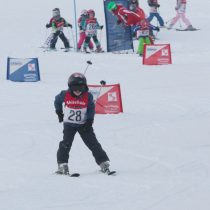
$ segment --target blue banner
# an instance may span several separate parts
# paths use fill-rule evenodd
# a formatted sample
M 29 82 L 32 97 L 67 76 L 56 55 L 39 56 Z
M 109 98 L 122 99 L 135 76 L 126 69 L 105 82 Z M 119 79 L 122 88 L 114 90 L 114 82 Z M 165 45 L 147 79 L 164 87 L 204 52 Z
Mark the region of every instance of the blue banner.
M 7 80 L 8 80 L 19 82 L 33 82 L 40 81 L 40 74 L 39 69 L 38 58 L 9 58 L 8 56 L 7 63 Z
M 114 0 L 104 0 L 104 8 L 106 25 L 107 43 L 107 51 L 110 52 L 118 51 L 131 50 L 133 51 L 133 44 L 131 28 L 129 27 L 122 27 L 122 25 L 117 25 L 117 19 L 107 8 L 108 3 Z M 123 4 L 127 9 L 129 4 L 128 0 L 116 0 L 115 2 L 118 4 Z

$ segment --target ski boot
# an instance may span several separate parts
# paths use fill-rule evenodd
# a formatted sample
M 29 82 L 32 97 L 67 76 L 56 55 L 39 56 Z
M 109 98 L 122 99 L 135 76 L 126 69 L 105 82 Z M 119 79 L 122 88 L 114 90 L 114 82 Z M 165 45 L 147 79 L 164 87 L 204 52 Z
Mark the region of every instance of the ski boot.
M 104 173 L 108 173 L 110 170 L 109 169 L 109 165 L 110 167 L 109 161 L 105 161 L 101 163 L 100 162 L 100 167 L 102 172 Z
M 102 48 L 99 46 L 97 47 L 95 52 L 99 53 L 103 52 Z
M 88 48 L 84 47 L 83 50 L 85 53 L 91 53 L 86 49 Z
M 68 163 L 60 163 L 62 164 L 58 164 L 58 171 L 57 169 L 56 174 L 65 175 L 69 175 L 69 172 Z
M 110 166 L 109 161 L 105 161 L 101 163 L 100 164 L 101 172 L 108 175 L 108 176 L 111 175 L 116 175 L 116 171 L 110 171 L 109 166 Z
M 173 26 L 173 24 L 171 24 L 166 28 L 169 30 L 171 30 Z
M 190 25 L 185 29 L 191 31 L 195 30 L 195 28 L 191 25 Z
M 70 50 L 70 48 L 66 47 L 64 50 L 64 52 L 69 52 Z

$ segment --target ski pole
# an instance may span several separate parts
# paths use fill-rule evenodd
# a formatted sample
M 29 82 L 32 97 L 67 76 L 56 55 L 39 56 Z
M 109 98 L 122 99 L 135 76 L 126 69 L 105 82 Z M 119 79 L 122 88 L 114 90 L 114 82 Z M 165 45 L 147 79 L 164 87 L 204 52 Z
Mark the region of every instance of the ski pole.
M 91 66 L 92 64 L 91 60 L 89 60 L 86 62 L 87 64 L 86 68 L 83 74 L 85 75 L 87 70 L 90 64 Z
M 99 37 L 99 41 L 101 45 L 102 33 L 102 29 L 101 29 Z
M 97 103 L 99 105 L 103 107 L 100 103 L 97 102 L 98 99 L 100 95 L 102 87 L 106 85 L 106 81 L 102 80 L 100 82 L 101 85 L 97 96 L 95 100 L 95 105 Z
M 171 22 L 173 18 L 169 19 L 171 20 L 165 21 L 166 26 L 169 22 Z
M 179 26 L 182 30 L 182 25 L 180 19 L 180 17 L 178 21 L 179 22 Z
M 71 33 L 73 42 L 73 46 L 75 50 L 76 48 L 74 37 L 74 36 L 72 28 L 70 28 Z
M 71 35 L 68 27 L 67 29 L 68 35 L 69 46 L 71 49 Z M 72 39 L 73 39 L 73 38 L 72 37 Z

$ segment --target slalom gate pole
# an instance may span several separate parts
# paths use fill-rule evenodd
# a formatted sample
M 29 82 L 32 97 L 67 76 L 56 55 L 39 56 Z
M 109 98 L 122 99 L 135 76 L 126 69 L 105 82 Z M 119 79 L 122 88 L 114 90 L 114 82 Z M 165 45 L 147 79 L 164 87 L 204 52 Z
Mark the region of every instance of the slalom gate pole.
M 92 64 L 91 60 L 89 60 L 88 59 L 86 68 L 83 74 L 85 75 L 90 64 L 91 66 Z
M 101 86 L 100 87 L 99 92 L 96 99 L 95 100 L 95 105 L 97 101 L 101 92 L 102 87 L 106 85 L 106 81 L 102 80 L 100 82 Z M 100 104 L 99 104 L 99 105 L 103 106 Z

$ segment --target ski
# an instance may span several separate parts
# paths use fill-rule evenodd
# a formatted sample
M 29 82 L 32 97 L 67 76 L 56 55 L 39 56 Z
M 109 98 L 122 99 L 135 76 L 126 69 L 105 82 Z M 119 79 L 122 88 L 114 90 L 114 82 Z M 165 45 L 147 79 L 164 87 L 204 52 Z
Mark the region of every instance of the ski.
M 71 177 L 79 177 L 81 175 L 78 173 L 73 173 L 68 175 Z
M 179 31 L 196 31 L 201 30 L 196 28 L 190 29 L 179 29 L 177 28 L 174 30 Z
M 116 175 L 116 171 L 108 171 L 110 172 L 106 174 L 109 176 L 112 175 Z
M 56 175 L 60 175 L 72 177 L 79 177 L 81 175 L 78 173 L 74 173 L 68 174 L 70 173 L 66 174 L 61 173 L 58 171 L 55 172 Z
M 60 49 L 67 49 L 65 47 L 61 47 Z M 71 48 L 75 48 L 71 46 L 70 45 L 69 49 Z
M 109 169 L 107 170 L 104 172 L 105 171 L 100 171 L 103 173 L 108 175 L 108 176 L 112 175 L 116 175 L 117 172 L 115 171 L 110 171 Z

